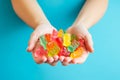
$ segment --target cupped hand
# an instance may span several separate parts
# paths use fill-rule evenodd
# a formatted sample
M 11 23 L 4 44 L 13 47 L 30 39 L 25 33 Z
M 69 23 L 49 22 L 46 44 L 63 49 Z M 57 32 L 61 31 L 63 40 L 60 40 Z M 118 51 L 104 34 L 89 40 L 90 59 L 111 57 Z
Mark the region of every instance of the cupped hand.
M 54 64 L 55 66 L 58 60 L 58 56 L 50 57 L 44 56 L 46 55 L 38 56 L 37 56 L 35 52 L 36 52 L 36 50 L 40 47 L 39 38 L 41 36 L 47 33 L 53 34 L 52 33 L 53 29 L 57 30 L 50 24 L 42 24 L 40 25 L 35 29 L 31 35 L 28 46 L 27 50 L 28 52 L 32 52 L 33 56 L 34 59 L 36 63 L 40 64 L 45 63 L 47 63 L 54 66 Z
M 67 65 L 72 63 L 73 64 L 81 64 L 85 62 L 90 52 L 91 53 L 94 51 L 93 46 L 93 42 L 91 34 L 88 32 L 87 28 L 86 28 L 82 25 L 74 25 L 70 27 L 70 29 L 69 27 L 67 31 L 68 33 L 77 35 L 77 37 L 84 40 L 84 46 L 83 47 L 84 51 L 81 57 L 73 59 L 70 57 L 66 57 L 62 56 L 60 57 L 60 61 L 61 61 L 63 65 Z

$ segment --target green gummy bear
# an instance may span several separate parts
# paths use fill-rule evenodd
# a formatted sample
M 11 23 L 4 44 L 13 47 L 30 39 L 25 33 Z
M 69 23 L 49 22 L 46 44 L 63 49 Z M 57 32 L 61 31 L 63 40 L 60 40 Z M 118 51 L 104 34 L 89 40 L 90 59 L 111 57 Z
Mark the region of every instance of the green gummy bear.
M 40 43 L 46 51 L 47 48 L 46 45 L 47 45 L 47 41 L 46 41 L 44 36 L 42 36 L 38 39 L 40 40 Z
M 74 52 L 75 49 L 77 49 L 73 46 L 71 45 L 67 47 L 67 50 L 70 52 Z
M 69 52 L 74 52 L 76 49 L 80 44 L 78 41 L 75 40 L 71 43 L 73 44 L 67 47 L 67 48 Z

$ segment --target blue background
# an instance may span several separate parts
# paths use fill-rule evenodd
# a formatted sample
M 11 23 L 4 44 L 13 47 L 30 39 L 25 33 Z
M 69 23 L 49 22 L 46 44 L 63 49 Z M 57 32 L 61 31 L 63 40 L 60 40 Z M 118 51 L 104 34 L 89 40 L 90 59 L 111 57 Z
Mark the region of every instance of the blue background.
M 74 80 L 111 80 L 115 79 L 116 80 L 120 80 L 120 8 L 120 1 L 118 0 L 109 0 L 109 7 L 104 17 L 93 27 L 90 30 L 94 40 L 94 44 L 95 50 L 94 54 L 91 54 L 85 63 L 81 65 L 70 65 L 65 67 L 63 66 L 59 63 L 57 66 L 53 67 L 46 64 L 39 65 L 34 62 L 32 58 L 31 54 L 26 52 L 26 49 L 29 38 L 33 30 L 27 26 L 24 22 L 17 17 L 12 8 L 10 0 L 0 0 L 0 80 Z M 46 15 L 52 24 L 58 28 L 62 28 L 67 29 L 67 27 L 71 25 L 75 19 L 84 2 L 84 0 L 39 0 L 40 4 L 42 7 Z

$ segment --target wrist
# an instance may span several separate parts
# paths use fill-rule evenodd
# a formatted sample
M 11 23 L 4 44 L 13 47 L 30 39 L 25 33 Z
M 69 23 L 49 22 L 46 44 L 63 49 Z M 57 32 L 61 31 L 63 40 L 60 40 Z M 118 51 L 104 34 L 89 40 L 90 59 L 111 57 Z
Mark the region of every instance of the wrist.
M 47 25 L 51 26 L 51 24 L 47 21 L 43 21 L 45 22 L 40 22 L 39 24 L 32 28 L 35 30 L 38 26 L 39 27 L 43 25 L 45 25 L 49 26 Z
M 74 28 L 80 27 L 78 28 L 82 27 L 85 27 L 86 28 L 85 24 L 81 23 L 82 22 L 76 23 L 76 22 L 72 24 L 72 27 L 76 27 Z
M 72 26 L 77 27 L 83 27 L 87 29 L 88 29 L 88 28 L 87 24 L 86 24 L 82 22 L 77 22 L 75 21 Z

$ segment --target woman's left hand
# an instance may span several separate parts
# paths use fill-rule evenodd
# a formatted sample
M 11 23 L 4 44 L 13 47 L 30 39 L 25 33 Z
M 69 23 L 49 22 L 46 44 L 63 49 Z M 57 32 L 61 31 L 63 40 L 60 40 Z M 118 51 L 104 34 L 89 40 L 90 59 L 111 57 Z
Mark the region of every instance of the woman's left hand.
M 62 56 L 60 57 L 60 61 L 61 61 L 63 65 L 67 65 L 72 63 L 73 64 L 81 64 L 85 62 L 89 54 L 89 52 L 93 52 L 94 51 L 93 47 L 93 43 L 91 34 L 88 32 L 87 28 L 86 28 L 82 25 L 74 25 L 70 27 L 70 29 L 69 27 L 67 31 L 68 33 L 77 35 L 78 38 L 79 36 L 79 38 L 84 40 L 85 44 L 83 48 L 84 48 L 84 51 L 81 57 L 73 59 L 70 58 L 72 57 L 66 57 Z

